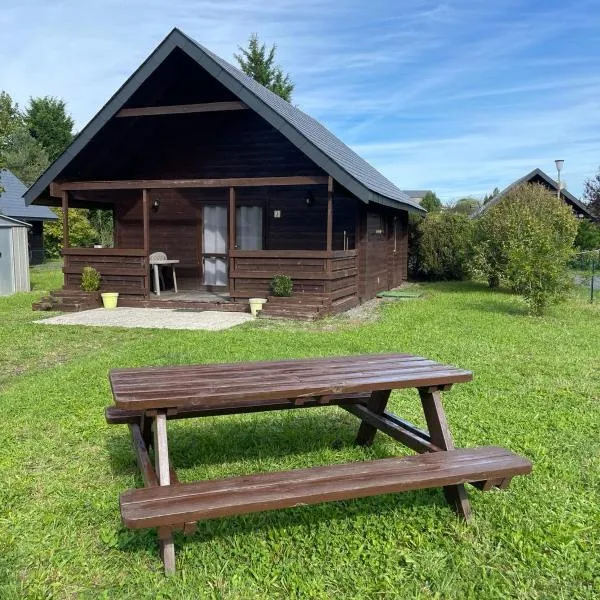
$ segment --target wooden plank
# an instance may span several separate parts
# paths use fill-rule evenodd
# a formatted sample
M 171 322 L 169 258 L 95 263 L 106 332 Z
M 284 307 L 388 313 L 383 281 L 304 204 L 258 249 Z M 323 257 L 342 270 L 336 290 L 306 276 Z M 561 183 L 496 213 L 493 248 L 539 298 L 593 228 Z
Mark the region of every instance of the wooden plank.
M 419 370 L 401 373 L 388 372 L 384 375 L 374 375 L 360 376 L 339 378 L 325 377 L 320 380 L 300 381 L 295 378 L 277 386 L 271 377 L 271 386 L 266 388 L 260 381 L 253 382 L 247 386 L 240 384 L 228 387 L 225 380 L 218 385 L 177 387 L 174 380 L 172 392 L 117 393 L 115 397 L 116 405 L 122 408 L 134 408 L 147 409 L 168 407 L 187 408 L 198 407 L 215 408 L 227 403 L 237 403 L 241 406 L 258 402 L 266 402 L 279 399 L 320 396 L 338 393 L 351 393 L 392 389 L 403 389 L 417 387 L 423 383 L 430 385 L 444 385 L 448 383 L 457 383 L 471 380 L 464 372 L 439 369 L 439 371 Z
M 385 412 L 378 414 L 361 404 L 341 406 L 347 411 L 361 419 L 365 423 L 386 434 L 413 450 L 420 453 L 441 451 L 441 449 L 430 441 L 428 436 L 422 432 L 425 435 L 418 435 L 413 425 L 407 423 L 408 427 L 398 420 L 391 418 L 390 413 Z
M 443 365 L 437 365 L 432 361 L 423 360 L 398 365 L 390 364 L 385 368 L 375 365 L 364 365 L 358 371 L 350 366 L 319 371 L 311 368 L 301 369 L 275 369 L 271 372 L 262 370 L 248 371 L 237 373 L 233 371 L 228 374 L 221 371 L 196 373 L 183 371 L 178 374 L 163 375 L 159 372 L 151 374 L 145 379 L 139 376 L 112 379 L 120 397 L 132 397 L 156 395 L 169 391 L 176 395 L 179 390 L 189 392 L 190 385 L 200 393 L 217 394 L 221 391 L 234 391 L 246 387 L 249 392 L 262 389 L 265 393 L 300 384 L 312 385 L 337 384 L 351 384 L 356 381 L 362 382 L 420 376 L 426 380 L 441 373 L 446 374 L 461 373 Z M 303 308 L 300 306 L 292 306 L 288 308 Z
M 235 250 L 232 254 L 233 257 L 238 258 L 263 259 L 312 259 L 321 259 L 332 258 L 334 253 L 320 250 Z
M 55 184 L 55 189 L 60 191 L 73 190 L 83 191 L 88 190 L 150 189 L 189 188 L 214 188 L 276 186 L 290 186 L 321 185 L 327 183 L 327 177 L 321 176 L 290 176 L 288 177 L 224 178 L 220 179 L 173 179 L 151 180 L 116 180 L 94 181 L 66 181 Z
M 380 415 L 384 412 L 391 392 L 390 388 L 373 391 L 369 400 L 366 406 L 369 414 Z M 364 419 L 361 423 L 355 442 L 356 444 L 364 446 L 370 446 L 373 442 L 377 429 L 370 419 Z
M 330 175 L 328 178 L 327 207 L 327 212 L 326 235 L 326 247 L 327 251 L 332 251 L 333 230 L 333 179 Z
M 69 196 L 67 191 L 63 191 L 61 195 L 62 197 L 63 226 L 63 249 L 68 249 L 69 245 L 69 226 L 68 203 L 68 196 Z
M 167 415 L 167 420 L 205 417 L 232 414 L 237 414 L 301 408 L 321 407 L 325 405 L 341 406 L 351 404 L 360 404 L 365 402 L 370 398 L 370 393 L 358 393 L 360 394 L 333 395 L 309 398 L 304 397 L 300 403 L 294 398 L 268 403 L 251 404 L 243 407 L 231 406 L 224 406 L 214 409 L 205 409 L 201 408 L 190 410 L 182 410 Z M 108 424 L 122 424 L 137 423 L 146 413 L 142 410 L 128 410 L 110 406 L 105 409 L 105 417 Z
M 142 257 L 146 255 L 144 249 L 122 248 L 78 248 L 72 247 L 63 250 L 61 254 L 72 256 L 87 256 L 91 257 L 98 256 L 105 256 Z
M 148 453 L 148 448 L 144 440 L 139 424 L 139 417 L 138 419 L 138 423 L 130 423 L 129 428 L 137 461 L 145 487 L 155 487 L 159 485 L 157 477 Z
M 196 113 L 239 110 L 243 110 L 248 108 L 245 104 L 240 101 L 233 101 L 229 102 L 219 102 L 188 104 L 159 106 L 128 108 L 121 109 L 115 116 L 119 118 L 126 117 L 153 116 L 158 115 L 187 114 Z
M 143 188 L 142 193 L 142 202 L 143 224 L 143 249 L 146 256 L 148 256 L 150 251 L 149 232 L 149 216 L 150 204 L 148 190 Z
M 175 375 L 178 379 L 184 376 L 201 378 L 204 382 L 211 376 L 218 378 L 228 377 L 228 383 L 235 378 L 247 378 L 250 373 L 261 377 L 275 372 L 277 377 L 287 377 L 291 375 L 329 374 L 370 370 L 377 372 L 382 370 L 414 368 L 415 364 L 435 368 L 439 367 L 452 368 L 422 357 L 405 354 L 389 354 L 350 355 L 322 358 L 287 359 L 275 361 L 256 361 L 232 363 L 212 363 L 159 367 L 148 367 L 113 369 L 109 374 L 114 384 L 132 384 L 152 382 L 154 386 L 157 380 L 168 379 Z
M 125 526 L 132 528 L 158 527 L 186 522 L 329 501 L 343 500 L 404 491 L 453 485 L 464 482 L 514 476 L 531 472 L 531 463 L 526 459 L 502 448 L 484 447 L 443 452 L 428 453 L 402 458 L 392 458 L 276 473 L 266 473 L 166 487 L 149 488 L 125 491 L 120 497 L 121 515 Z
M 142 268 L 127 268 L 115 267 L 111 265 L 104 265 L 101 263 L 96 263 L 92 265 L 102 275 L 126 276 L 137 277 L 144 277 L 146 274 L 146 269 Z M 68 274 L 81 274 L 85 266 L 75 266 L 71 267 L 63 267 L 62 272 Z
M 419 392 L 431 440 L 435 445 L 447 451 L 455 451 L 453 442 L 447 422 L 440 395 L 440 391 L 431 391 L 420 388 Z M 444 493 L 448 502 L 462 519 L 469 521 L 471 514 L 471 509 L 465 488 L 463 484 L 444 487 Z M 480 479 L 490 479 L 486 477 Z
M 158 477 L 159 486 L 170 487 L 170 463 L 168 449 L 166 422 L 166 412 L 159 412 L 156 416 L 154 422 L 154 440 L 155 466 Z M 160 535 L 160 551 L 163 562 L 166 576 L 175 573 L 175 555 L 174 544 L 171 532 L 167 530 Z

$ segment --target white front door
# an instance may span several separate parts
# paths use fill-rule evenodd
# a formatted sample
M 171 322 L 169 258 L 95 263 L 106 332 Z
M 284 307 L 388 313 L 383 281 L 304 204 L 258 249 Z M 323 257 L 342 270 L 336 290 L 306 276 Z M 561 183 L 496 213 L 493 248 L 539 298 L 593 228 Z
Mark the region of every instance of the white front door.
M 203 281 L 204 285 L 215 286 L 227 286 L 227 208 L 223 205 L 205 205 L 203 208 Z

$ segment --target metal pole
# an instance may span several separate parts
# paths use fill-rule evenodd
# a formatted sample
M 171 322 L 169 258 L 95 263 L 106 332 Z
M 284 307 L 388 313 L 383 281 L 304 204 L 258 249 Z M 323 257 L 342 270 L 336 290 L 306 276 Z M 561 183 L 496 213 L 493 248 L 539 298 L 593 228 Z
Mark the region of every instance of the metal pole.
M 595 258 L 593 253 L 592 256 L 592 274 L 591 278 L 590 297 L 590 303 L 593 303 L 594 297 L 594 289 L 595 269 Z
M 558 177 L 558 183 L 557 198 L 560 199 L 561 187 L 561 180 L 560 169 L 557 169 Z

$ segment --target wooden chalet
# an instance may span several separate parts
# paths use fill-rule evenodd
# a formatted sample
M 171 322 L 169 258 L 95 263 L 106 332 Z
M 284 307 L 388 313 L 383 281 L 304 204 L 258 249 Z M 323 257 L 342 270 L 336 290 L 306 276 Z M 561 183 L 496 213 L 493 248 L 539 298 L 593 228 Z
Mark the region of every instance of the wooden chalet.
M 292 277 L 295 297 L 268 303 L 264 313 L 300 315 L 302 310 L 313 315 L 340 312 L 402 283 L 407 274 L 407 212 L 424 210 L 315 120 L 268 90 L 175 28 L 26 193 L 26 203 L 77 208 L 112 209 L 115 228 L 113 248 L 78 248 L 68 245 L 68 211 L 64 209 L 64 296 L 79 289 L 82 268 L 90 264 L 102 274 L 102 291 L 119 291 L 121 306 L 173 306 L 184 301 L 212 308 L 245 310 L 248 297 L 268 297 L 271 278 L 278 273 Z M 178 293 L 154 295 L 148 257 L 155 252 L 163 252 L 177 263 Z

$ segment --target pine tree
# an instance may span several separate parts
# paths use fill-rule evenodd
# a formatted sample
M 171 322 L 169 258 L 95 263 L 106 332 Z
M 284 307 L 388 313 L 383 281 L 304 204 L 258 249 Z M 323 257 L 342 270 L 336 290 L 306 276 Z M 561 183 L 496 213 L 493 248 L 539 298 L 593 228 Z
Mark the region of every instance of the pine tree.
M 267 88 L 290 103 L 294 88 L 294 84 L 291 79 L 289 74 L 285 74 L 280 66 L 275 63 L 275 56 L 277 47 L 275 43 L 267 53 L 265 43 L 261 44 L 257 34 L 252 34 L 249 39 L 247 48 L 238 47 L 241 53 L 234 55 L 242 71 Z

